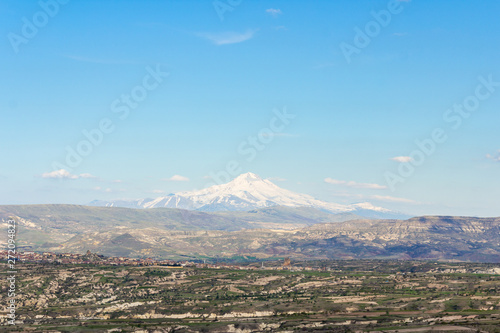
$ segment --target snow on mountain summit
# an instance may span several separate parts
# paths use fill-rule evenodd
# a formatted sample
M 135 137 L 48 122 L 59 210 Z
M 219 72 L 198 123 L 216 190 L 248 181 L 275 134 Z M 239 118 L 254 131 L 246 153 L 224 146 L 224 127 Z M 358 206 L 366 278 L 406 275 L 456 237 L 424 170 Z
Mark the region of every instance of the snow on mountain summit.
M 296 193 L 279 187 L 267 179 L 263 179 L 256 174 L 249 172 L 238 176 L 226 184 L 215 185 L 198 191 L 186 191 L 150 200 L 136 200 L 125 204 L 129 207 L 146 208 L 155 208 L 162 207 L 206 211 L 243 211 L 274 206 L 303 207 L 310 207 L 334 213 L 347 212 L 354 212 L 360 210 L 369 210 L 379 212 L 389 211 L 383 208 L 374 206 L 368 203 L 349 205 L 344 205 L 322 201 L 305 194 Z M 107 206 L 121 206 L 125 205 L 124 201 L 116 201 L 103 204 Z

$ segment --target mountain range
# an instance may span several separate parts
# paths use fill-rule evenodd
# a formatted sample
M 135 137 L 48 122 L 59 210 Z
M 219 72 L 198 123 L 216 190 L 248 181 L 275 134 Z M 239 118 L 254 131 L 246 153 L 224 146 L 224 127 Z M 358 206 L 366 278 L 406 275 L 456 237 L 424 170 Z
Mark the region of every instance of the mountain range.
M 216 185 L 197 191 L 186 191 L 152 199 L 124 200 L 105 201 L 95 200 L 90 203 L 91 206 L 119 207 L 132 208 L 175 208 L 207 212 L 230 211 L 247 211 L 275 206 L 294 207 L 308 207 L 331 213 L 350 213 L 369 218 L 407 218 L 411 216 L 401 213 L 392 211 L 382 207 L 378 207 L 368 202 L 345 205 L 318 200 L 309 195 L 297 193 L 281 188 L 270 181 L 262 178 L 251 172 L 240 175 L 226 184 Z
M 12 205 L 0 207 L 0 218 L 5 219 L 12 217 L 17 221 L 16 235 L 17 247 L 20 251 L 27 250 L 84 253 L 88 250 L 101 254 L 117 256 L 181 259 L 222 258 L 226 260 L 246 258 L 267 258 L 288 257 L 306 259 L 354 259 L 358 258 L 431 259 L 500 262 L 500 218 L 455 217 L 449 216 L 428 216 L 416 217 L 405 220 L 389 219 L 365 219 L 350 213 L 333 214 L 306 207 L 289 207 L 277 206 L 248 211 L 228 212 L 203 212 L 166 208 L 140 209 L 67 205 Z M 3 232 L 0 241 L 6 242 L 7 223 L 2 223 Z
M 43 251 L 84 253 L 88 250 L 102 254 L 116 256 L 169 258 L 176 259 L 224 258 L 228 260 L 242 258 L 272 258 L 288 256 L 305 259 L 339 259 L 374 258 L 466 260 L 500 262 L 500 218 L 455 217 L 451 216 L 428 216 L 399 219 L 393 217 L 402 214 L 366 203 L 347 205 L 325 202 L 304 194 L 300 194 L 283 189 L 251 172 L 239 176 L 229 183 L 210 187 L 200 191 L 183 192 L 155 199 L 102 202 L 93 202 L 94 206 L 66 205 L 0 205 L 0 219 L 14 218 L 17 222 L 16 235 L 18 249 Z M 3 231 L 0 241 L 7 241 L 7 222 L 1 224 Z

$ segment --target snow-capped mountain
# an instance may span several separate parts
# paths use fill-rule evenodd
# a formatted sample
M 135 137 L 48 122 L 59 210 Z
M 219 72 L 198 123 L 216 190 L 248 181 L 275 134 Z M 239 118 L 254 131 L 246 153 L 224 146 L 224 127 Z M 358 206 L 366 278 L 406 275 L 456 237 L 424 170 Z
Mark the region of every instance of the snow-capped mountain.
M 104 201 L 93 201 L 90 205 L 99 206 L 137 208 L 156 208 L 161 207 L 205 211 L 245 211 L 274 206 L 303 207 L 310 207 L 333 213 L 351 212 L 368 217 L 393 217 L 401 215 L 384 208 L 375 206 L 367 202 L 349 205 L 345 205 L 318 200 L 309 195 L 296 193 L 279 187 L 270 181 L 262 178 L 253 173 L 245 173 L 226 184 L 216 185 L 197 191 L 185 191 L 154 199 L 126 200 L 120 200 L 108 202 Z

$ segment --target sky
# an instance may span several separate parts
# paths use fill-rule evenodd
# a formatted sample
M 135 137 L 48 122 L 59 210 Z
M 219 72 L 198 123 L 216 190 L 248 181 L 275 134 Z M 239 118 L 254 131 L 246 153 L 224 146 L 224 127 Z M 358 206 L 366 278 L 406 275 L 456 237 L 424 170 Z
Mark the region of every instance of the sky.
M 0 0 L 0 123 L 0 204 L 36 204 L 59 203 L 86 204 L 93 200 L 130 199 L 155 197 L 225 182 L 244 172 L 254 172 L 284 188 L 328 201 L 342 203 L 370 202 L 375 205 L 415 215 L 449 215 L 500 216 L 500 33 L 500 1 L 473 1 L 377 0 L 365 1 L 251 1 L 247 0 L 195 1 Z

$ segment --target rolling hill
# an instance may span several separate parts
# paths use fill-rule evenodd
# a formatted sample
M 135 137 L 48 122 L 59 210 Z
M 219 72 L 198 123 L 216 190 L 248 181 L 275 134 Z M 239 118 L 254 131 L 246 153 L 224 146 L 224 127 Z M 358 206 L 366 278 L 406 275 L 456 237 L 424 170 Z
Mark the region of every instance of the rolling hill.
M 349 214 L 330 214 L 312 208 L 302 207 L 293 208 L 279 206 L 247 211 L 209 213 L 167 208 L 149 209 L 132 209 L 112 207 L 94 207 L 67 205 L 25 205 L 21 206 L 0 206 L 0 217 L 5 218 L 13 216 L 18 220 L 18 242 L 21 247 L 45 251 L 82 253 L 88 250 L 103 254 L 117 256 L 169 258 L 173 259 L 255 257 L 259 258 L 290 257 L 305 259 L 345 259 L 368 258 L 432 259 L 500 262 L 500 218 L 455 217 L 449 216 L 425 216 L 402 220 L 392 219 L 372 220 Z

